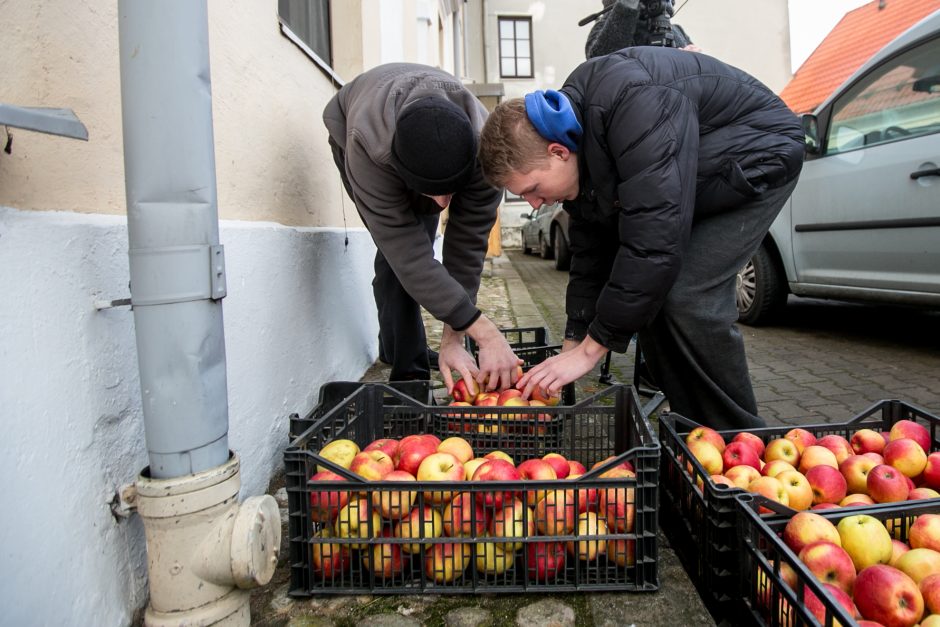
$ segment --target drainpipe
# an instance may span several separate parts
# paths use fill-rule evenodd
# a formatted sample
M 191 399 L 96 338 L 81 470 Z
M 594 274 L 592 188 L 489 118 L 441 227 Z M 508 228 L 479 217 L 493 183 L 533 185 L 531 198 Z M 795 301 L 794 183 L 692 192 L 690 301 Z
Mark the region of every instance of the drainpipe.
M 142 471 L 136 483 L 137 509 L 143 520 L 147 537 L 150 595 L 145 621 L 148 625 L 249 624 L 248 589 L 268 582 L 273 574 L 280 542 L 279 510 L 271 496 L 252 497 L 239 505 L 239 458 L 228 449 L 227 385 L 221 298 L 225 296 L 224 256 L 219 241 L 209 65 L 207 0 L 119 0 L 120 65 L 131 291 L 149 466 Z

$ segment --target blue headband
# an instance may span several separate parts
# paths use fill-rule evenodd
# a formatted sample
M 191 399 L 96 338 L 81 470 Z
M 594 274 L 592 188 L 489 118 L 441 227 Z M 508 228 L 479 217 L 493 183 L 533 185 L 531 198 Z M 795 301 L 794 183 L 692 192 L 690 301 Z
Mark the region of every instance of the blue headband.
M 527 116 L 539 134 L 548 141 L 561 143 L 570 150 L 576 152 L 582 135 L 582 128 L 567 98 L 560 92 L 553 90 L 538 90 L 525 96 L 525 103 Z

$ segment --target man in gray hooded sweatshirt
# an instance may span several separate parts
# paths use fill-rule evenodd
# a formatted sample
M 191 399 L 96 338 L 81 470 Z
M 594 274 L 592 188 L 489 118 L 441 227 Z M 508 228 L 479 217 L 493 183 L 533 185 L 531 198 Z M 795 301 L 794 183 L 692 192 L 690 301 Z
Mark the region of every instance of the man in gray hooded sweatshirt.
M 429 379 L 430 372 L 429 352 L 420 307 L 444 323 L 438 363 L 449 393 L 453 388 L 452 371 L 487 384 L 485 388 L 507 387 L 515 381 L 518 360 L 500 331 L 475 305 L 490 231 L 494 225 L 502 192 L 486 183 L 476 156 L 479 134 L 488 112 L 455 77 L 433 67 L 395 62 L 369 70 L 345 85 L 327 105 L 323 115 L 335 161 L 347 191 L 377 247 L 373 291 L 378 311 L 380 359 L 392 365 L 390 380 Z M 434 259 L 433 246 L 441 210 L 450 208 L 443 243 L 443 264 Z M 464 347 L 464 334 L 473 338 L 479 346 L 479 367 Z

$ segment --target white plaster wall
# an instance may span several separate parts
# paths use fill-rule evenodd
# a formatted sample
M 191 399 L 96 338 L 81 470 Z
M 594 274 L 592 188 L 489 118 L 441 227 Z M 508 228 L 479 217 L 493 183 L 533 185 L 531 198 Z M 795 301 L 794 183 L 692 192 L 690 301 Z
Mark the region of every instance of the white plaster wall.
M 128 307 L 95 311 L 93 301 L 128 296 L 127 225 L 124 217 L 64 212 L 30 212 L 0 206 L 0 408 L 0 474 L 4 479 L 4 507 L 0 508 L 0 608 L 0 624 L 128 625 L 135 609 L 147 601 L 145 540 L 139 517 L 116 523 L 107 504 L 118 485 L 133 481 L 147 463 L 132 314 Z M 349 247 L 343 247 L 343 229 L 290 228 L 271 223 L 223 221 L 220 236 L 225 249 L 228 295 L 223 302 L 229 399 L 230 446 L 242 460 L 242 497 L 262 493 L 282 462 L 290 412 L 306 412 L 314 405 L 320 385 L 330 380 L 356 380 L 375 359 L 377 326 L 371 288 L 374 245 L 364 229 L 349 230 Z

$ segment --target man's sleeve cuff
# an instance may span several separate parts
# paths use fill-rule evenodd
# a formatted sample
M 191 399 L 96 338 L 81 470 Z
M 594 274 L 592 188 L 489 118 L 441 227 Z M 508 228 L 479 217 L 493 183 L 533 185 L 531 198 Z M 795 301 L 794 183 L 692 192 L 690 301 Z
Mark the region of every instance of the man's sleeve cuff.
M 459 325 L 451 325 L 455 331 L 464 331 L 475 322 L 476 322 L 483 313 L 478 309 L 476 309 L 471 318 L 463 324 Z
M 630 335 L 625 338 L 612 333 L 596 320 L 588 327 L 588 335 L 597 342 L 612 352 L 625 353 L 629 344 Z

